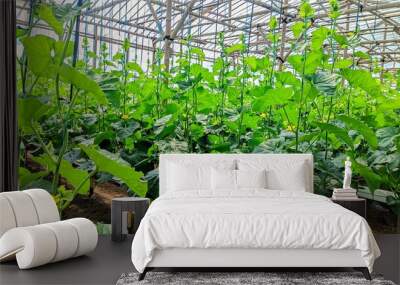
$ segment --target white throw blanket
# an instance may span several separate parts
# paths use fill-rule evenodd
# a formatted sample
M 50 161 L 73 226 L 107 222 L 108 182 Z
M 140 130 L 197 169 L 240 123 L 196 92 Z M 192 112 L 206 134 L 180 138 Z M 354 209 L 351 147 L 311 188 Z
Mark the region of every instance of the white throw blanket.
M 367 222 L 360 216 L 332 202 L 328 198 L 318 195 L 305 192 L 251 189 L 238 191 L 211 193 L 200 191 L 187 191 L 167 193 L 154 201 L 142 221 L 134 238 L 132 246 L 132 261 L 136 269 L 141 273 L 152 258 L 155 249 L 175 248 L 269 248 L 278 249 L 282 248 L 299 249 L 359 249 L 367 267 L 372 271 L 374 260 L 381 254 Z

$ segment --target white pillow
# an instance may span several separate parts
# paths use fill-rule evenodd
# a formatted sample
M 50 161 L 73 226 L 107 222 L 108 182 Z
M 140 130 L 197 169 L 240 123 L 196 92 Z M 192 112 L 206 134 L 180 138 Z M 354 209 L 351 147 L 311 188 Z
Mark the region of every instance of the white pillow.
M 238 161 L 238 170 L 253 170 L 266 169 L 267 189 L 279 190 L 300 191 L 305 191 L 310 187 L 308 163 L 303 160 L 299 161 L 289 160 L 281 160 L 271 161 L 255 159 L 255 160 Z
M 237 186 L 239 189 L 242 188 L 267 188 L 267 172 L 264 168 L 263 170 L 236 170 L 236 174 Z
M 236 174 L 236 170 L 230 169 L 222 169 L 212 168 L 212 189 L 215 190 L 236 190 L 237 188 Z
M 191 165 L 183 165 L 170 162 L 167 166 L 168 168 L 167 172 L 168 174 L 167 183 L 167 187 L 168 191 L 174 191 L 197 190 L 201 189 L 210 190 L 211 188 L 211 168 L 207 167 Z
M 305 192 L 307 188 L 308 183 L 308 179 L 306 169 L 306 165 L 303 161 L 303 163 L 296 163 L 286 168 L 275 167 L 267 171 L 267 181 L 268 189 L 281 190 L 297 191 L 301 191 Z

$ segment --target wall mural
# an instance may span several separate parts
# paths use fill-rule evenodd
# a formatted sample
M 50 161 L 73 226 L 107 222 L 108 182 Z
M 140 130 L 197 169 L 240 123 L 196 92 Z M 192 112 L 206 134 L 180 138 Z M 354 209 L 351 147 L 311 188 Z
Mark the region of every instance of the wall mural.
M 88 217 L 96 206 L 90 198 L 101 188 L 105 192 L 122 191 L 127 194 L 155 198 L 158 194 L 158 154 L 166 152 L 225 153 L 313 153 L 315 161 L 315 192 L 330 196 L 333 188 L 342 185 L 344 160 L 349 156 L 353 166 L 353 188 L 368 187 L 371 192 L 379 188 L 392 191 L 394 195 L 387 198 L 387 203 L 394 212 L 400 213 L 400 74 L 384 70 L 378 61 L 359 49 L 359 39 L 357 31 L 345 34 L 338 31 L 336 21 L 341 12 L 336 1 L 331 1 L 330 28 L 313 25 L 314 10 L 306 1 L 299 8 L 300 20 L 292 26 L 293 36 L 291 53 L 282 58 L 279 53 L 282 36 L 278 31 L 278 19 L 271 17 L 267 39 L 270 43 L 261 56 L 250 54 L 245 34 L 239 43 L 229 46 L 224 43 L 224 33 L 218 35 L 219 56 L 212 63 L 206 62 L 204 52 L 191 44 L 191 38 L 182 41 L 183 49 L 174 58 L 169 70 L 165 68 L 162 49 L 154 53 L 154 61 L 148 70 L 143 70 L 139 63 L 127 59 L 131 40 L 127 39 L 110 61 L 106 44 L 102 44 L 97 54 L 91 50 L 86 37 L 80 42 L 83 53 L 77 62 L 74 57 L 73 31 L 77 17 L 86 4 L 79 8 L 71 5 L 39 4 L 34 9 L 30 26 L 18 29 L 17 41 L 22 51 L 18 58 L 18 66 L 20 157 L 20 189 L 36 187 L 47 189 L 53 196 L 61 213 L 65 216 L 86 207 Z M 33 32 L 38 21 L 45 21 L 56 36 Z M 94 220 L 108 222 L 99 214 L 91 216 Z M 95 57 L 98 66 L 91 65 Z

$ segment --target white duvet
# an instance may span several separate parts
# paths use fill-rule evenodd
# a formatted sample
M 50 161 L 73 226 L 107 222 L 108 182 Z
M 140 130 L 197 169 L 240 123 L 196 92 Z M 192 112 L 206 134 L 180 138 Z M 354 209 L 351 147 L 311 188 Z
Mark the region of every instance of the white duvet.
M 367 267 L 372 271 L 374 260 L 381 254 L 367 222 L 360 216 L 332 202 L 328 198 L 314 194 L 296 191 L 285 191 L 258 189 L 239 190 L 240 191 L 211 193 L 194 191 L 171 192 L 163 195 L 154 201 L 143 219 L 134 238 L 132 246 L 132 261 L 136 269 L 141 273 L 152 258 L 155 249 L 176 248 L 270 248 L 277 249 L 281 248 L 300 249 L 359 249 Z

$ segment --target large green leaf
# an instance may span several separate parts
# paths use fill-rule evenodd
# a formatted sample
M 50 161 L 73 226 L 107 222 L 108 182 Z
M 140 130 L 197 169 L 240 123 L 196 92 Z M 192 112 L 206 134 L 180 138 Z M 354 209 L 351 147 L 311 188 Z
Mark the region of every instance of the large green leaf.
M 97 83 L 86 75 L 80 72 L 72 67 L 65 64 L 60 67 L 59 72 L 62 78 L 67 82 L 72 84 L 76 87 L 94 95 L 96 99 L 98 104 L 105 105 L 107 104 L 107 100 L 104 93 Z
M 338 85 L 340 79 L 338 75 L 334 73 L 324 72 L 321 71 L 317 72 L 311 76 L 311 80 L 314 87 L 324 95 L 333 96 L 336 94 L 337 85 Z
M 44 21 L 56 32 L 59 37 L 63 37 L 62 36 L 64 32 L 62 23 L 59 22 L 55 16 L 51 7 L 45 4 L 42 4 L 38 7 L 37 12 L 40 18 Z
M 28 189 L 30 185 L 34 182 L 47 175 L 47 172 L 45 171 L 36 172 L 32 173 L 27 169 L 23 167 L 19 167 L 18 175 L 19 181 L 19 188 L 22 189 Z
M 29 69 L 37 76 L 45 76 L 50 77 L 54 76 L 55 67 L 53 63 L 51 54 L 54 43 L 54 39 L 43 35 L 35 35 L 37 36 L 27 37 L 21 40 L 24 47 L 24 50 L 27 56 Z
M 241 52 L 245 50 L 245 46 L 241 43 L 238 43 L 226 48 L 226 53 L 229 55 L 236 52 Z
M 370 128 L 363 122 L 355 118 L 353 118 L 343 115 L 342 115 L 335 117 L 345 123 L 349 128 L 358 131 L 364 138 L 373 149 L 376 149 L 378 145 L 378 140 L 373 130 Z
M 279 82 L 283 85 L 289 85 L 296 86 L 300 86 L 301 83 L 299 79 L 298 80 L 292 72 L 285 71 L 281 71 L 283 72 L 277 72 L 276 71 L 275 76 Z
M 122 180 L 133 192 L 142 197 L 146 196 L 147 190 L 147 183 L 142 180 L 144 174 L 137 171 L 126 162 L 119 158 L 114 156 L 106 151 L 97 149 L 92 146 L 79 145 L 80 147 L 86 154 L 96 165 L 98 171 L 102 172 L 106 172 Z
M 22 99 L 17 99 L 18 113 L 18 126 L 24 135 L 29 135 L 34 133 L 32 127 L 38 124 L 39 119 L 47 113 L 49 109 L 49 106 L 40 102 L 38 99 L 32 98 L 26 98 Z
M 257 69 L 257 58 L 254 56 L 249 56 L 244 58 L 244 63 L 248 66 L 249 66 L 252 71 L 256 71 Z
M 337 138 L 341 140 L 349 146 L 349 147 L 354 148 L 353 140 L 351 138 L 348 134 L 347 131 L 334 125 L 327 123 L 316 123 L 318 127 L 322 130 L 335 135 Z
M 61 176 L 65 178 L 69 184 L 71 184 L 75 190 L 79 188 L 78 193 L 82 195 L 88 195 L 90 188 L 90 180 L 86 178 L 89 176 L 88 172 L 80 169 L 74 168 L 69 161 L 63 159 L 61 162 L 59 171 Z M 38 163 L 45 167 L 48 171 L 55 172 L 56 168 L 56 165 L 54 161 L 55 160 L 44 154 L 38 157 L 34 157 L 33 160 Z
M 369 168 L 353 160 L 353 164 L 356 172 L 358 172 L 365 180 L 368 186 L 369 189 L 373 194 L 375 190 L 379 188 L 381 183 L 381 179 L 380 176 L 375 173 Z
M 322 48 L 323 46 L 324 41 L 326 40 L 330 32 L 331 31 L 327 28 L 323 26 L 321 26 L 312 32 L 311 44 L 311 48 L 314 50 L 318 50 Z
M 252 105 L 252 107 L 253 111 L 257 112 L 261 112 L 266 111 L 266 108 L 273 105 L 284 104 L 288 102 L 292 96 L 293 94 L 293 89 L 291 88 L 277 88 L 275 89 L 269 89 L 266 93 L 266 94 L 255 99 Z
M 310 75 L 315 73 L 317 69 L 321 64 L 322 57 L 322 53 L 318 51 L 313 51 L 311 52 L 305 56 L 299 55 L 293 55 L 289 56 L 288 61 L 292 66 L 299 74 L 303 74 L 303 63 L 304 65 L 304 74 L 306 75 Z
M 381 86 L 378 81 L 377 79 L 373 78 L 371 73 L 369 71 L 365 70 L 364 70 L 343 69 L 342 68 L 341 73 L 346 80 L 354 87 L 358 87 L 365 91 L 369 94 L 373 96 L 381 94 Z

